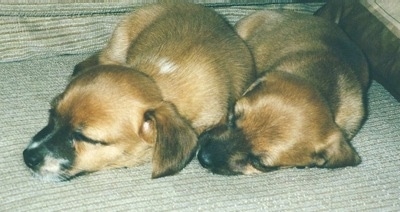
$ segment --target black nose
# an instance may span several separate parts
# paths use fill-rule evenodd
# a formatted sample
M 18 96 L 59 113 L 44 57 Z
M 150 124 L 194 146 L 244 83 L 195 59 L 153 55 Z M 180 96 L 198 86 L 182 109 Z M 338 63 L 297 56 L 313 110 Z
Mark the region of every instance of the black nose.
M 40 164 L 43 160 L 44 159 L 43 157 L 38 151 L 26 149 L 26 150 L 23 151 L 23 156 L 25 164 L 30 168 L 33 168 Z
M 226 146 L 224 140 L 219 137 L 220 132 L 216 130 L 220 130 L 221 129 L 217 128 L 215 130 L 208 132 L 204 134 L 199 137 L 199 142 L 201 145 L 200 149 L 198 152 L 197 157 L 199 162 L 204 168 L 212 170 L 219 167 L 224 164 L 224 163 L 227 158 Z
M 229 155 L 226 148 L 225 143 L 221 142 L 213 141 L 214 142 L 209 142 L 202 146 L 199 151 L 197 156 L 200 163 L 203 167 L 212 170 L 219 169 L 226 166 L 227 164 L 228 159 Z
M 197 156 L 200 163 L 204 168 L 211 168 L 213 166 L 213 162 L 211 156 L 211 154 L 203 149 L 200 149 Z

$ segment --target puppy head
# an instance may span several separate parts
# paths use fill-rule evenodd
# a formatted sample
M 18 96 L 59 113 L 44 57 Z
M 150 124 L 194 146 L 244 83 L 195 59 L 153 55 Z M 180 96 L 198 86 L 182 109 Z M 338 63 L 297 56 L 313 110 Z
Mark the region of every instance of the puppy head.
M 200 163 L 205 167 L 218 174 L 248 174 L 275 170 L 281 167 L 322 167 L 331 168 L 356 165 L 360 163 L 360 159 L 358 155 L 345 139 L 343 134 L 334 122 L 330 111 L 326 104 L 310 86 L 302 86 L 299 80 L 286 74 L 272 73 L 265 79 L 258 80 L 244 96 L 236 103 L 232 126 L 213 130 L 201 136 L 199 141 L 202 145 L 198 155 Z
M 158 177 L 173 174 L 182 169 L 190 160 L 196 148 L 197 140 L 195 133 L 186 120 L 181 117 L 174 106 L 170 103 L 163 101 L 161 93 L 156 84 L 147 76 L 134 70 L 117 66 L 97 66 L 75 76 L 64 92 L 53 101 L 47 126 L 34 136 L 31 142 L 23 154 L 26 165 L 37 175 L 43 178 L 51 180 L 65 180 L 81 174 L 110 168 L 131 167 L 149 161 L 153 158 L 153 177 Z

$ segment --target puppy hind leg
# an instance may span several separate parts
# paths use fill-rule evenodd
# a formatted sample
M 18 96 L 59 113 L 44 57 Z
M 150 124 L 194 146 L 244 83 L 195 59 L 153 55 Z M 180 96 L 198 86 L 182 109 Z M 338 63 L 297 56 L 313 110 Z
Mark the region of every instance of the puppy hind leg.
M 154 22 L 161 16 L 166 9 L 165 6 L 154 4 L 153 5 L 145 6 L 136 11 L 129 14 L 118 24 L 113 33 L 106 47 L 102 51 L 99 57 L 99 62 L 102 64 L 127 65 L 128 61 L 129 57 L 133 57 L 136 55 L 132 55 L 128 52 L 132 47 L 133 42 L 140 37 L 141 32 Z
M 366 111 L 366 107 L 362 98 L 362 94 L 352 94 L 354 95 L 349 95 L 342 97 L 341 102 L 337 111 L 335 119 L 336 124 L 340 127 L 344 134 L 345 138 L 349 141 L 352 139 L 359 130 L 365 120 Z
M 329 168 L 333 168 L 349 166 L 355 166 L 361 163 L 361 159 L 358 154 L 351 145 L 347 142 L 345 137 L 344 137 L 342 132 L 338 129 L 336 132 L 328 137 L 327 145 L 315 155 L 315 164 L 319 167 Z

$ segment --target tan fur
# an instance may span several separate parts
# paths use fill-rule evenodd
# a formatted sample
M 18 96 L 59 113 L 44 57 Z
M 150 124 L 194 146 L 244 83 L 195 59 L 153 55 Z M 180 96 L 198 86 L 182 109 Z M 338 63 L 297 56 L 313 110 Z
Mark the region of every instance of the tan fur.
M 140 137 L 140 131 L 145 122 L 143 115 L 147 109 L 156 107 L 162 99 L 159 90 L 153 81 L 139 72 L 133 72 L 129 69 L 116 66 L 102 66 L 93 71 L 88 71 L 88 73 L 73 79 L 65 91 L 59 98 L 54 107 L 59 115 L 60 121 L 70 125 L 72 129 L 78 130 L 87 137 L 95 140 L 104 142 L 108 145 L 98 145 L 88 144 L 84 142 L 75 142 L 76 154 L 76 161 L 73 168 L 70 172 L 72 175 L 78 173 L 83 170 L 91 172 L 107 168 L 112 168 L 143 164 L 145 162 L 149 161 L 151 154 L 152 142 L 147 143 L 144 136 Z M 145 95 L 142 90 L 146 91 Z
M 176 149 L 174 154 L 182 154 L 176 159 L 183 160 L 191 154 L 196 145 L 196 135 L 212 127 L 225 122 L 227 111 L 231 101 L 238 98 L 253 77 L 251 56 L 243 42 L 233 33 L 228 25 L 218 15 L 202 7 L 187 4 L 167 5 L 161 4 L 143 8 L 136 12 L 129 15 L 119 24 L 106 48 L 99 55 L 99 64 L 116 64 L 128 67 L 132 67 L 146 74 L 154 80 L 161 91 L 164 101 L 173 103 L 173 109 L 160 120 L 155 118 L 148 121 L 156 122 L 150 125 L 157 140 L 153 157 L 153 177 L 156 177 L 176 172 L 175 164 L 186 163 L 185 161 L 174 161 L 171 156 L 167 157 L 162 152 L 169 152 L 168 148 L 173 149 L 175 145 L 183 145 L 181 150 Z M 171 73 L 159 74 L 163 65 L 170 68 Z M 149 107 L 144 105 L 143 109 L 155 109 L 155 115 L 159 113 L 155 106 Z M 139 116 L 145 114 L 142 110 L 135 109 Z M 194 132 L 186 136 L 184 131 L 191 131 L 193 127 Z M 177 129 L 167 129 L 174 126 L 181 126 Z M 128 155 L 135 157 L 136 152 Z M 147 93 L 147 88 L 140 91 Z M 116 164 L 122 167 L 126 164 Z M 183 138 L 176 138 L 177 134 Z M 219 26 L 214 29 L 210 26 Z M 136 135 L 140 132 L 135 129 Z M 88 159 L 85 163 L 91 163 Z M 162 139 L 168 137 L 167 141 Z M 128 164 L 130 166 L 137 164 Z
M 233 127 L 228 128 L 226 133 L 216 131 L 207 135 L 202 139 L 203 145 L 198 156 L 202 165 L 217 173 L 224 174 L 253 173 L 249 165 L 261 171 L 269 171 L 279 167 L 303 167 L 312 166 L 332 168 L 359 164 L 361 160 L 349 142 L 360 128 L 365 116 L 364 96 L 368 86 L 368 73 L 366 61 L 358 48 L 334 25 L 312 16 L 289 12 L 262 11 L 253 14 L 239 21 L 236 26 L 238 34 L 246 41 L 254 56 L 259 77 L 236 103 L 233 118 Z M 218 141 L 230 146 L 221 152 L 216 146 Z
M 100 64 L 118 64 L 135 68 L 147 74 L 156 81 L 162 92 L 165 100 L 174 102 L 182 114 L 192 120 L 194 127 L 199 133 L 216 124 L 214 114 L 222 115 L 226 110 L 226 106 L 221 99 L 228 103 L 232 98 L 237 98 L 243 93 L 243 89 L 254 79 L 252 59 L 248 49 L 238 37 L 231 32 L 230 26 L 216 14 L 200 6 L 187 6 L 190 4 L 165 5 L 161 4 L 143 8 L 125 18 L 117 27 L 107 46 L 98 56 Z M 160 74 L 159 70 L 163 63 L 172 63 L 177 71 L 173 71 L 169 74 Z M 193 104 L 206 97 L 213 99 L 207 104 Z M 208 108 L 212 108 L 217 111 L 211 114 Z M 211 31 L 210 26 L 219 26 Z M 162 52 L 159 51 L 158 46 L 163 46 Z M 185 88 L 181 91 L 176 91 L 177 88 Z M 150 25 L 150 31 L 146 26 Z
M 226 123 L 229 109 L 255 78 L 253 60 L 247 46 L 228 23 L 213 11 L 199 5 L 180 3 L 176 4 L 157 4 L 144 7 L 125 17 L 116 28 L 108 44 L 104 49 L 78 64 L 75 68 L 72 80 L 65 91 L 53 103 L 57 121 L 67 125 L 70 131 L 79 131 L 78 138 L 84 135 L 89 142 L 74 141 L 76 152 L 74 162 L 67 175 L 73 175 L 83 172 L 92 172 L 108 168 L 136 166 L 152 159 L 154 178 L 173 174 L 181 170 L 191 159 L 197 148 L 197 136 L 206 130 Z

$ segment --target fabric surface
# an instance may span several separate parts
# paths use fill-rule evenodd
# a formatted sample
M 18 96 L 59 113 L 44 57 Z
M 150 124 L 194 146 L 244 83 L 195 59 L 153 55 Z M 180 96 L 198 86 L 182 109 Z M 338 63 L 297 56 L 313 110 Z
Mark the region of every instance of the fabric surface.
M 286 169 L 257 175 L 229 177 L 211 174 L 201 167 L 196 159 L 177 175 L 154 180 L 150 179 L 151 173 L 150 164 L 134 168 L 103 171 L 80 177 L 67 182 L 55 183 L 40 181 L 32 177 L 22 160 L 22 152 L 32 136 L 46 124 L 50 100 L 63 90 L 75 64 L 89 55 L 75 55 L 8 63 L 0 63 L 1 82 L 0 87 L 0 201 L 0 211 L 172 211 L 281 211 L 285 210 L 300 211 L 332 210 L 345 211 L 362 211 L 371 210 L 394 211 L 400 210 L 400 104 L 379 84 L 374 82 L 369 92 L 369 117 L 359 134 L 354 138 L 353 143 L 363 160 L 359 166 L 333 170 L 323 169 Z
M 399 3 L 394 1 L 380 0 L 363 0 L 359 2 L 365 7 L 376 17 L 394 34 L 398 37 L 400 37 L 400 4 L 397 4 Z
M 89 1 L 75 1 L 80 3 L 74 3 L 54 4 L 44 3 L 40 4 L 28 3 L 19 5 L 6 3 L 0 3 L 0 62 L 6 62 L 49 57 L 57 55 L 87 53 L 95 51 L 103 47 L 107 41 L 116 23 L 127 13 L 146 3 L 156 1 L 120 1 L 117 3 L 111 3 L 107 1 L 104 3 L 84 3 Z M 228 1 L 220 0 L 199 1 L 189 0 L 193 2 L 199 2 L 207 6 L 211 6 L 215 7 L 216 11 L 226 16 L 229 21 L 233 23 L 243 16 L 260 9 L 285 9 L 296 10 L 309 13 L 314 11 L 320 7 L 323 3 L 291 4 L 284 4 L 281 2 L 298 2 L 295 0 L 246 1 L 246 5 L 243 3 L 233 3 L 238 1 L 229 1 L 232 3 L 222 3 Z
M 0 0 L 0 3 L 4 4 L 21 5 L 25 4 L 34 5 L 38 5 L 38 1 L 41 5 L 46 4 L 69 4 L 73 3 L 80 4 L 90 4 L 94 3 L 99 4 L 108 3 L 108 4 L 112 3 L 117 4 L 115 3 L 124 4 L 138 4 L 158 2 L 164 0 L 39 0 L 41 1 L 35 0 Z M 294 3 L 317 2 L 323 2 L 326 0 L 261 0 L 263 1 L 257 0 L 245 0 L 247 1 L 239 0 L 185 0 L 187 1 L 195 3 L 221 4 L 227 5 L 228 4 L 247 4 L 258 3 L 256 4 L 265 3 L 270 3 L 268 4 L 277 3 Z
M 381 83 L 386 89 L 390 91 L 395 98 L 400 102 L 400 6 L 398 2 L 382 0 L 330 0 L 325 6 L 316 12 L 316 14 L 336 22 L 364 52 L 368 59 L 371 69 L 372 77 Z

